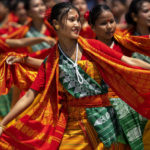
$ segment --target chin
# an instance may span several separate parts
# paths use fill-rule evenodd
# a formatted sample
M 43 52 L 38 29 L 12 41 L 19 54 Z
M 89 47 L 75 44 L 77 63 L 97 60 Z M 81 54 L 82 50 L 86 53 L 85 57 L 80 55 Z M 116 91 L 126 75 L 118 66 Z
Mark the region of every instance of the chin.
M 79 35 L 77 36 L 73 36 L 70 38 L 74 39 L 78 39 Z

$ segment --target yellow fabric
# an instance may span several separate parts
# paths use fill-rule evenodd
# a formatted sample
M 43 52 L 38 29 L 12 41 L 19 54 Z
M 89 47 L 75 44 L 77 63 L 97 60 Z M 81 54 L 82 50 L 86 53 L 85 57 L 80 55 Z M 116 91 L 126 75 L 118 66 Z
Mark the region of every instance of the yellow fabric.
M 143 135 L 143 138 L 144 150 L 150 150 L 150 119 L 146 125 Z
M 97 134 L 94 129 L 90 124 L 87 119 L 86 116 L 85 108 L 81 107 L 72 107 L 68 106 L 69 102 L 67 101 L 72 100 L 72 95 L 69 94 L 62 86 L 63 85 L 59 85 L 60 87 L 60 92 L 64 92 L 65 95 L 67 95 L 66 100 L 64 103 L 67 103 L 68 118 L 67 125 L 62 141 L 60 145 L 59 150 L 90 150 L 92 149 L 85 134 L 81 128 L 80 121 L 81 121 L 86 130 L 88 136 L 95 150 L 103 150 L 107 149 L 112 150 L 117 148 L 117 150 L 130 150 L 129 146 L 128 145 L 120 144 L 114 144 L 110 147 L 112 148 L 105 148 L 103 143 L 101 142 L 97 136 Z M 101 79 L 102 79 L 94 63 L 91 62 L 87 60 L 83 60 L 85 61 L 78 61 L 78 63 L 83 70 L 94 79 L 99 83 L 100 83 Z

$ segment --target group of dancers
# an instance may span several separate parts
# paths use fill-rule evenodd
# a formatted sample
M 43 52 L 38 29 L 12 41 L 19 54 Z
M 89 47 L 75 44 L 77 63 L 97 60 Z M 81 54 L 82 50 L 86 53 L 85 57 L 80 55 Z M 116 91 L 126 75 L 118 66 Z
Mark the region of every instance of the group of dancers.
M 92 10 L 88 11 L 86 0 L 70 0 L 70 2 L 61 2 L 54 4 L 50 9 L 46 5 L 47 1 L 41 0 L 17 0 L 12 3 L 14 12 L 9 14 L 8 10 L 6 0 L 2 0 L 0 3 L 7 11 L 0 30 L 0 111 L 1 118 L 0 125 L 0 150 L 57 150 L 55 149 L 65 150 L 150 150 L 150 83 L 150 53 L 149 49 L 150 37 L 150 0 L 132 0 L 123 18 L 123 22 L 120 16 L 116 19 L 119 14 L 114 15 L 115 9 L 107 5 L 105 1 L 95 6 Z M 112 7 L 118 3 L 124 5 L 125 0 L 113 0 Z

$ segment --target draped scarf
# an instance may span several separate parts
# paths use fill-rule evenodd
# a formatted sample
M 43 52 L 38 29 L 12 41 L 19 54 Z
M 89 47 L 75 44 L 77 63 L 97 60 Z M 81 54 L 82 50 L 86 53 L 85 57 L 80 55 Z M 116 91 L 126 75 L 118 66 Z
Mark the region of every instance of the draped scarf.
M 57 46 L 51 49 L 51 50 L 45 65 L 46 79 L 46 83 L 44 91 L 37 96 L 33 104 L 19 117 L 20 119 L 8 128 L 4 132 L 0 139 L 0 149 L 20 148 L 23 150 L 27 149 L 30 150 L 37 149 L 44 150 L 51 149 L 53 150 L 58 149 L 60 143 L 63 136 L 67 121 L 67 117 L 64 106 L 60 107 L 58 95 L 59 69 L 59 52 Z M 117 59 L 112 57 L 114 55 L 112 51 L 108 49 L 105 51 L 102 47 L 106 48 L 106 46 L 100 42 L 95 40 L 87 40 L 81 37 L 77 40 L 83 49 L 96 64 L 101 74 L 104 79 L 109 85 L 118 95 L 118 96 L 138 112 L 149 119 L 150 117 L 150 101 L 149 103 L 150 95 L 150 81 L 149 77 L 150 75 L 150 71 L 142 69 L 128 65 Z M 19 136 L 13 136 L 17 134 Z
M 135 36 L 133 35 L 134 29 L 134 28 L 131 28 L 127 29 L 123 31 L 119 30 L 120 29 L 116 30 L 116 31 L 114 35 L 115 40 L 124 47 L 126 48 L 126 50 L 133 52 L 138 52 L 147 56 L 150 56 L 150 50 L 149 52 L 150 48 L 150 40 L 149 35 L 143 36 Z

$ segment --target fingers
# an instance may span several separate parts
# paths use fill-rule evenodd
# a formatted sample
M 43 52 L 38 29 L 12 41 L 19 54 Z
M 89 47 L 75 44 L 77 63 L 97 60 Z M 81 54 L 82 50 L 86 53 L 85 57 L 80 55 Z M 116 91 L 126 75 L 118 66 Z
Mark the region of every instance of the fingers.
M 46 37 L 46 42 L 51 45 L 52 45 L 52 46 L 56 44 L 56 40 L 55 39 L 50 37 Z
M 10 56 L 6 59 L 6 63 L 10 65 L 12 65 L 13 64 L 16 57 L 14 56 Z
M 3 132 L 3 128 L 1 126 L 0 128 L 0 136 L 1 136 Z

